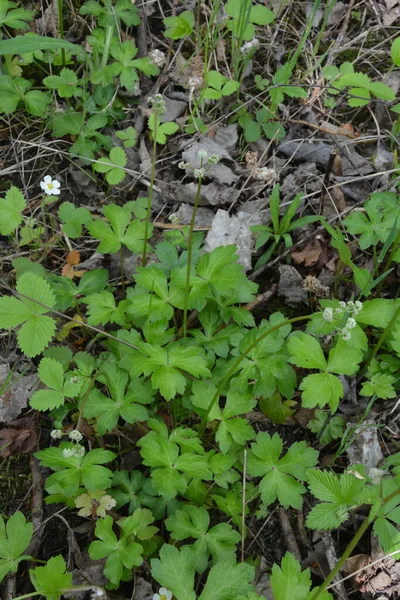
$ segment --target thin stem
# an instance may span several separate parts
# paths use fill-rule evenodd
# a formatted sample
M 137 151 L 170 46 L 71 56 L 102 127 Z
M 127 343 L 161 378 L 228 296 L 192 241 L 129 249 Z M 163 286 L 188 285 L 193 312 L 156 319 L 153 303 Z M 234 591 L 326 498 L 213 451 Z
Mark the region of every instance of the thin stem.
M 190 282 L 191 269 L 192 255 L 193 233 L 194 225 L 201 192 L 202 179 L 200 176 L 198 183 L 196 195 L 191 219 L 190 223 L 188 241 L 188 256 L 186 277 L 185 286 L 184 308 L 183 319 L 183 334 L 185 338 L 187 334 L 187 327 L 188 305 Z
M 13 599 L 14 600 L 23 600 L 31 597 L 36 596 L 42 595 L 42 592 L 30 592 L 30 593 L 19 596 Z
M 400 494 L 400 489 L 398 489 L 384 499 L 381 499 L 372 506 L 369 514 L 344 551 L 333 569 L 322 584 L 311 598 L 311 600 L 319 600 L 329 585 L 340 571 L 356 546 L 362 537 L 374 520 L 380 510 L 398 495 Z
M 398 249 L 400 244 L 400 226 L 396 237 L 393 243 L 391 251 L 383 269 L 383 273 L 385 273 L 389 270 L 394 258 L 394 256 Z M 384 279 L 382 279 L 378 286 L 377 291 L 376 289 L 376 294 L 379 298 L 384 283 Z
M 58 22 L 58 26 L 59 32 L 61 39 L 64 39 L 64 33 L 63 12 L 63 0 L 57 0 Z M 61 50 L 62 67 L 65 67 L 66 63 L 65 54 L 65 50 L 63 47 Z
M 126 293 L 125 288 L 125 273 L 123 259 L 123 252 L 122 245 L 119 251 L 120 271 L 121 277 L 121 281 L 123 294 L 124 298 Z
M 232 378 L 243 359 L 250 353 L 252 349 L 256 347 L 258 343 L 265 339 L 269 335 L 275 331 L 289 324 L 297 322 L 311 319 L 313 315 L 305 315 L 307 316 L 302 316 L 283 321 L 277 325 L 272 327 L 256 338 L 234 362 L 231 368 L 227 372 L 225 376 L 222 380 L 215 393 L 201 421 L 199 428 L 199 435 L 202 436 L 205 430 L 207 422 L 207 419 L 213 407 L 222 393 L 227 382 Z
M 150 185 L 149 190 L 145 225 L 144 240 L 143 252 L 142 257 L 142 264 L 143 268 L 146 264 L 147 250 L 147 242 L 151 212 L 152 201 L 154 184 L 155 180 L 156 167 L 157 145 L 157 133 L 159 122 L 159 115 L 156 113 L 154 113 L 153 145 L 152 160 L 151 174 Z

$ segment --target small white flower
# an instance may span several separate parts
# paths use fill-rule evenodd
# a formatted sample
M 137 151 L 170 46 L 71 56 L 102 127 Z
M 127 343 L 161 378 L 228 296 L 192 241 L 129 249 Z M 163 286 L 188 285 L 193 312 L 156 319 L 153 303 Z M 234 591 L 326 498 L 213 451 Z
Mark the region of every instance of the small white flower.
M 69 383 L 74 384 L 72 383 L 77 383 L 78 381 L 78 377 L 74 376 L 70 378 L 69 379 Z
M 257 38 L 254 38 L 248 42 L 244 43 L 241 48 L 241 53 L 243 54 L 247 54 L 253 50 L 255 48 L 259 46 L 259 42 Z
M 155 593 L 153 596 L 153 600 L 171 600 L 173 595 L 171 591 L 166 588 L 162 587 L 159 589 L 159 593 Z
M 61 429 L 56 429 L 51 431 L 50 435 L 52 439 L 60 439 L 63 437 L 63 433 Z
M 208 164 L 215 165 L 219 163 L 220 159 L 220 157 L 216 155 L 209 156 L 207 160 Z
M 106 596 L 106 592 L 103 588 L 99 587 L 95 587 L 92 589 L 92 593 L 91 597 L 94 598 L 105 598 Z
M 79 442 L 83 439 L 83 437 L 79 430 L 72 430 L 69 434 L 69 438 L 74 441 Z
M 347 330 L 350 330 L 355 328 L 357 324 L 354 318 L 348 318 L 347 322 L 346 323 L 344 328 Z
M 358 301 L 355 301 L 354 306 L 354 314 L 357 315 L 361 310 L 363 306 L 362 302 Z
M 323 319 L 328 322 L 332 322 L 334 317 L 334 314 L 333 309 L 328 307 L 329 308 L 325 308 L 323 312 Z
M 340 312 L 346 310 L 346 303 L 344 301 L 340 301 L 339 304 L 339 308 L 337 309 L 336 310 Z
M 197 154 L 199 159 L 207 159 L 208 156 L 207 151 L 202 149 L 203 150 L 199 150 Z
M 63 451 L 63 456 L 66 458 L 70 458 L 75 455 L 75 451 L 73 449 L 69 448 L 65 448 Z
M 189 168 L 190 168 L 190 164 L 183 161 L 180 161 L 178 164 L 178 168 L 185 170 Z
M 60 193 L 60 182 L 55 179 L 53 180 L 50 175 L 46 175 L 43 180 L 40 184 L 41 189 L 48 195 L 59 195 Z
M 150 57 L 152 63 L 158 67 L 163 67 L 166 61 L 166 59 L 165 54 L 161 51 L 157 49 L 153 49 L 149 54 L 149 58 Z
M 73 451 L 73 455 L 74 455 L 79 458 L 83 456 L 85 456 L 84 455 L 86 451 L 84 447 L 80 445 L 76 445 L 75 449 Z
M 194 169 L 193 175 L 195 179 L 205 178 L 205 169 L 203 168 L 197 168 L 199 169 Z
M 351 338 L 351 332 L 346 329 L 342 329 L 341 333 L 343 341 L 349 341 Z

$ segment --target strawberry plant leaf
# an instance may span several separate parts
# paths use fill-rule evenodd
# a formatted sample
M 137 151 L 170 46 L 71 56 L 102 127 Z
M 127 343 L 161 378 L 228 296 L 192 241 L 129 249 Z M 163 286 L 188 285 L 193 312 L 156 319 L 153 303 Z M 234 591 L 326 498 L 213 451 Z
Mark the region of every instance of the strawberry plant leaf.
M 21 295 L 21 299 L 5 296 L 0 297 L 0 328 L 9 328 L 22 325 L 17 334 L 18 344 L 22 351 L 29 357 L 34 357 L 44 350 L 49 343 L 55 331 L 56 326 L 53 318 L 44 314 L 55 305 L 55 299 L 48 283 L 38 276 L 31 273 L 24 273 L 18 280 L 16 288 Z
M 100 162 L 94 163 L 93 167 L 96 172 L 105 173 L 107 182 L 111 185 L 116 185 L 122 182 L 126 175 L 124 168 L 127 163 L 127 159 L 125 151 L 120 147 L 115 147 L 110 150 L 109 157 L 102 158 Z
M 274 596 L 274 600 L 304 600 L 310 589 L 311 585 L 310 569 L 301 571 L 301 566 L 291 553 L 287 552 L 283 558 L 280 566 L 274 564 L 272 568 L 272 572 L 270 581 Z
M 38 371 L 39 378 L 49 389 L 36 391 L 31 397 L 30 401 L 31 407 L 42 411 L 51 410 L 64 404 L 65 398 L 75 398 L 79 393 L 82 383 L 65 380 L 62 364 L 56 360 L 46 357 L 41 360 Z

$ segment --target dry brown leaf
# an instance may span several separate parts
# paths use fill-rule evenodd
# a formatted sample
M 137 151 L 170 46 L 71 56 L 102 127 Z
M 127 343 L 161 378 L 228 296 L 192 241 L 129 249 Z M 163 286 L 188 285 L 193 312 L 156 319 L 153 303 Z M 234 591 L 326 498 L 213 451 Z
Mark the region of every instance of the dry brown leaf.
M 322 253 L 324 249 L 319 240 L 315 239 L 309 243 L 302 249 L 297 251 L 293 251 L 291 255 L 294 263 L 297 264 L 304 264 L 304 266 L 309 267 L 316 265 L 319 261 Z
M 35 417 L 25 417 L 9 423 L 8 426 L 0 431 L 0 457 L 5 458 L 12 455 L 21 454 L 29 454 L 38 448 L 39 432 L 37 425 L 37 421 Z
M 81 260 L 80 259 L 80 254 L 78 251 L 74 250 L 74 251 L 69 252 L 66 258 L 66 263 L 70 265 L 76 265 L 80 264 Z
M 338 186 L 329 190 L 329 192 L 325 193 L 323 197 L 322 204 L 322 214 L 326 219 L 330 219 L 336 217 L 346 209 L 346 205 L 343 192 Z

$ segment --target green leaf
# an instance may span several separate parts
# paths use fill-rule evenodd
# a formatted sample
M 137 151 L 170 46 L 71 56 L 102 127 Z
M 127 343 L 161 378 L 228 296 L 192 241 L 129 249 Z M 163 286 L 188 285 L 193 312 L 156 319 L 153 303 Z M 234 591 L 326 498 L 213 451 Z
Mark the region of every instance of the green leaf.
M 396 95 L 392 88 L 388 86 L 381 82 L 371 82 L 369 89 L 372 93 L 372 94 L 378 98 L 389 101 L 392 101 L 396 99 Z
M 78 395 L 82 384 L 77 382 L 64 381 L 64 375 L 63 368 L 60 362 L 51 358 L 46 357 L 41 360 L 38 371 L 39 378 L 49 389 L 36 391 L 32 396 L 30 400 L 30 405 L 34 408 L 41 411 L 52 410 L 59 407 L 64 404 L 65 398 L 73 398 Z
M 280 458 L 283 444 L 279 435 L 275 434 L 271 437 L 268 433 L 262 432 L 257 435 L 256 442 L 252 444 L 248 457 L 248 473 L 255 477 L 263 477 L 259 485 L 262 500 L 265 505 L 269 505 L 277 499 L 286 509 L 289 505 L 300 509 L 302 502 L 301 496 L 305 491 L 305 487 L 297 480 L 304 481 L 306 477 L 306 468 L 316 465 L 318 452 L 311 448 L 307 448 L 306 442 L 297 442 L 291 446 L 284 457 Z
M 82 90 L 79 86 L 78 78 L 74 71 L 67 68 L 63 68 L 60 73 L 60 75 L 52 75 L 44 78 L 43 82 L 48 88 L 56 90 L 61 98 L 70 98 L 74 96 L 76 97 L 82 95 Z
M 336 528 L 348 518 L 350 509 L 363 502 L 361 494 L 365 484 L 365 480 L 361 480 L 350 474 L 337 475 L 331 471 L 323 470 L 309 470 L 307 474 L 310 490 L 322 503 L 313 508 L 307 517 L 307 524 L 310 528 L 323 530 Z
M 49 559 L 44 567 L 37 567 L 29 571 L 32 583 L 36 591 L 47 598 L 45 600 L 58 600 L 63 595 L 62 590 L 72 587 L 72 573 L 66 573 L 66 565 L 63 556 L 59 555 Z
M 130 148 L 134 146 L 136 142 L 137 135 L 136 130 L 132 127 L 128 127 L 127 129 L 118 131 L 116 133 L 116 137 L 122 141 L 123 141 L 124 148 L 125 147 Z
M 254 577 L 254 567 L 246 563 L 236 564 L 234 559 L 232 560 L 222 561 L 213 566 L 208 574 L 207 581 L 198 600 L 224 600 L 227 598 L 235 598 L 240 594 L 244 594 L 252 589 L 250 583 Z
M 44 267 L 39 263 L 31 261 L 28 257 L 19 257 L 11 261 L 12 265 L 16 272 L 17 278 L 26 273 L 32 273 L 40 277 L 44 277 L 46 275 L 46 271 Z
M 164 33 L 164 36 L 173 40 L 180 39 L 187 36 L 190 36 L 193 30 L 194 22 L 194 14 L 190 11 L 184 11 L 178 16 L 168 17 L 163 20 L 165 27 L 167 28 Z
M 16 8 L 16 3 L 11 1 L 5 0 L 0 1 L 0 26 L 6 26 L 15 29 L 20 30 L 25 29 L 25 30 L 29 29 L 28 21 L 30 21 L 34 18 L 35 12 L 34 10 L 27 10 L 23 8 Z
M 55 305 L 55 298 L 48 284 L 40 277 L 31 273 L 25 273 L 18 280 L 16 288 L 18 293 L 21 294 L 21 301 L 14 297 L 4 296 L 0 298 L 0 328 L 9 328 L 22 325 L 17 334 L 18 344 L 22 351 L 29 357 L 34 357 L 44 350 L 50 341 L 55 331 L 55 321 L 44 314 Z
M 271 23 L 275 20 L 275 15 L 273 11 L 264 6 L 260 4 L 256 4 L 252 6 L 250 13 L 250 22 L 251 22 L 257 25 L 267 25 Z
M 164 544 L 160 551 L 160 559 L 151 559 L 151 570 L 153 578 L 162 586 L 170 590 L 177 600 L 196 600 L 196 595 L 194 589 L 194 578 L 195 572 L 194 559 L 194 555 L 189 546 L 184 547 L 180 550 L 172 545 Z
M 84 298 L 84 302 L 86 303 L 89 316 L 87 320 L 88 323 L 95 326 L 99 324 L 116 323 L 122 326 L 125 326 L 125 314 L 129 304 L 130 303 L 126 300 L 121 301 L 117 307 L 114 295 L 110 292 L 102 291 L 95 294 L 92 294 Z
M 100 162 L 95 162 L 93 165 L 94 170 L 101 173 L 105 173 L 107 182 L 111 185 L 116 185 L 122 182 L 126 175 L 124 168 L 127 163 L 127 159 L 125 151 L 120 147 L 114 147 L 110 152 L 108 157 L 102 158 Z
M 110 225 L 100 219 L 96 219 L 87 224 L 87 228 L 90 234 L 97 239 L 101 240 L 99 245 L 97 251 L 103 254 L 110 253 L 114 254 L 120 250 L 121 245 L 125 245 L 130 251 L 138 253 L 142 251 L 144 242 L 145 226 L 144 222 L 137 219 L 132 220 L 130 212 L 122 207 L 115 204 L 111 204 L 104 207 L 103 212 Z M 148 232 L 148 238 L 152 236 L 152 226 L 150 226 Z
M 318 373 L 307 376 L 303 379 L 299 387 L 299 389 L 303 391 L 302 396 L 302 406 L 306 408 L 313 408 L 318 405 L 322 408 L 328 403 L 333 414 L 336 411 L 340 400 L 343 396 L 343 387 L 341 381 L 334 375 L 327 373 Z
M 56 51 L 63 48 L 72 54 L 77 55 L 85 60 L 86 54 L 82 46 L 68 42 L 60 38 L 43 37 L 36 35 L 26 35 L 24 36 L 17 36 L 7 39 L 0 40 L 0 55 L 18 55 L 28 53 L 34 53 L 41 50 L 45 50 Z
M 62 228 L 66 235 L 72 239 L 75 239 L 81 236 L 82 232 L 82 226 L 88 224 L 91 220 L 91 215 L 89 211 L 82 207 L 77 208 L 72 202 L 64 202 L 59 206 L 58 215 L 63 224 Z
M 5 198 L 0 200 L 0 235 L 8 235 L 14 231 L 22 223 L 22 212 L 27 204 L 21 191 L 13 185 L 6 193 Z
M 400 67 L 400 37 L 398 37 L 392 42 L 391 51 L 391 57 L 393 62 L 396 66 Z
M 27 523 L 24 516 L 21 512 L 17 511 L 9 518 L 6 525 L 0 515 L 0 583 L 8 572 L 17 572 L 19 562 L 29 557 L 22 556 L 23 552 L 28 546 L 31 540 L 33 533 L 33 528 L 32 523 Z
M 324 355 L 318 340 L 311 335 L 300 332 L 289 339 L 288 344 L 288 349 L 291 355 L 290 363 L 291 362 L 299 367 L 314 369 L 327 370 L 327 363 Z
M 173 122 L 160 123 L 159 115 L 153 112 L 149 117 L 148 122 L 149 128 L 153 136 L 156 135 L 156 142 L 160 144 L 165 144 L 167 140 L 167 136 L 171 135 L 176 132 L 179 128 L 177 124 Z
M 287 552 L 283 558 L 280 566 L 274 564 L 272 568 L 272 572 L 270 580 L 274 596 L 274 600 L 304 600 L 311 587 L 310 569 L 302 571 L 299 562 L 295 559 L 293 555 Z

